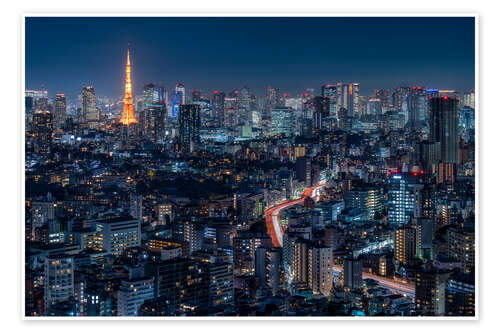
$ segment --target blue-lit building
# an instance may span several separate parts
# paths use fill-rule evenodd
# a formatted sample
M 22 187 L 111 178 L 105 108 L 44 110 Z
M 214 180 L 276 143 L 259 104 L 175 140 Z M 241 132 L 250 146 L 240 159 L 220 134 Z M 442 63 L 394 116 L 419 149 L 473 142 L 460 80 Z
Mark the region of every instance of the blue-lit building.
M 414 216 L 415 200 L 415 191 L 422 187 L 420 174 L 414 173 L 397 173 L 389 175 L 388 184 L 388 191 L 389 199 L 388 203 L 389 211 L 388 215 L 389 223 L 396 225 L 402 225 L 406 223 Z
M 178 113 L 179 111 L 179 107 L 182 103 L 182 99 L 183 97 L 181 92 L 172 92 L 171 97 L 171 108 L 172 106 L 170 117 L 173 118 L 177 118 Z

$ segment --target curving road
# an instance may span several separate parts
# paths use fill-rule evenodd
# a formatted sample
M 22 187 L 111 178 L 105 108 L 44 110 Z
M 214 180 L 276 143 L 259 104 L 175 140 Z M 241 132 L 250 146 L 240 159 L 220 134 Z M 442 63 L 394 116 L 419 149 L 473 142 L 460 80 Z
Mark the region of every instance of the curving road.
M 309 197 L 315 199 L 319 197 L 319 190 L 326 185 L 322 184 L 317 186 L 306 188 L 302 194 L 300 199 L 292 200 L 285 201 L 278 205 L 274 206 L 270 208 L 265 211 L 265 218 L 268 232 L 272 239 L 273 246 L 278 247 L 282 247 L 283 243 L 283 231 L 280 225 L 280 215 L 281 211 L 295 205 L 303 203 L 306 198 Z

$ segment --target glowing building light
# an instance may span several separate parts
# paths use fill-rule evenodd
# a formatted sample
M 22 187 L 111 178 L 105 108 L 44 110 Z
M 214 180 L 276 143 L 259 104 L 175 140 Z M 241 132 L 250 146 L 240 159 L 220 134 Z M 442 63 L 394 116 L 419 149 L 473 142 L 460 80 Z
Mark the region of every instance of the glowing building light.
M 134 112 L 133 105 L 132 86 L 131 75 L 131 71 L 130 52 L 128 48 L 127 54 L 126 77 L 125 88 L 124 103 L 123 112 L 120 121 L 121 124 L 128 126 L 133 123 L 137 123 Z

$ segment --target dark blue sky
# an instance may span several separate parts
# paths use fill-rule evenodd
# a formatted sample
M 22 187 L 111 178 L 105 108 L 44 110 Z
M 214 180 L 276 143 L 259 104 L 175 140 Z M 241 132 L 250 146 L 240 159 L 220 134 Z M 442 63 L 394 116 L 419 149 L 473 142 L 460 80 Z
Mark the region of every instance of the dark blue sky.
M 197 18 L 81 18 L 39 17 L 26 19 L 26 88 L 37 89 L 43 82 L 51 95 L 59 91 L 75 97 L 80 91 L 82 85 L 93 84 L 98 95 L 117 96 L 122 95 L 127 42 L 131 43 L 134 95 L 145 82 L 161 82 L 169 89 L 178 81 L 185 82 L 187 90 L 198 88 L 206 92 L 215 89 L 226 91 L 248 85 L 253 93 L 261 95 L 268 84 L 292 93 L 300 92 L 307 87 L 319 89 L 322 83 L 345 81 L 360 82 L 361 94 L 369 94 L 375 88 L 391 88 L 404 81 L 431 87 L 465 90 L 474 88 L 474 18 Z

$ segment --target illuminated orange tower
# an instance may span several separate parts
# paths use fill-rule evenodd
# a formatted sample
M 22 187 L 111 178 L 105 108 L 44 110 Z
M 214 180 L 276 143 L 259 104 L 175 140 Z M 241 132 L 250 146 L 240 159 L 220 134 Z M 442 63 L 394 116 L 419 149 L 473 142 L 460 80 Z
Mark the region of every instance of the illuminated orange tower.
M 133 104 L 131 73 L 130 50 L 128 49 L 127 55 L 126 76 L 125 88 L 124 103 L 123 112 L 120 121 L 120 123 L 127 126 L 133 123 L 137 123 L 134 112 Z

